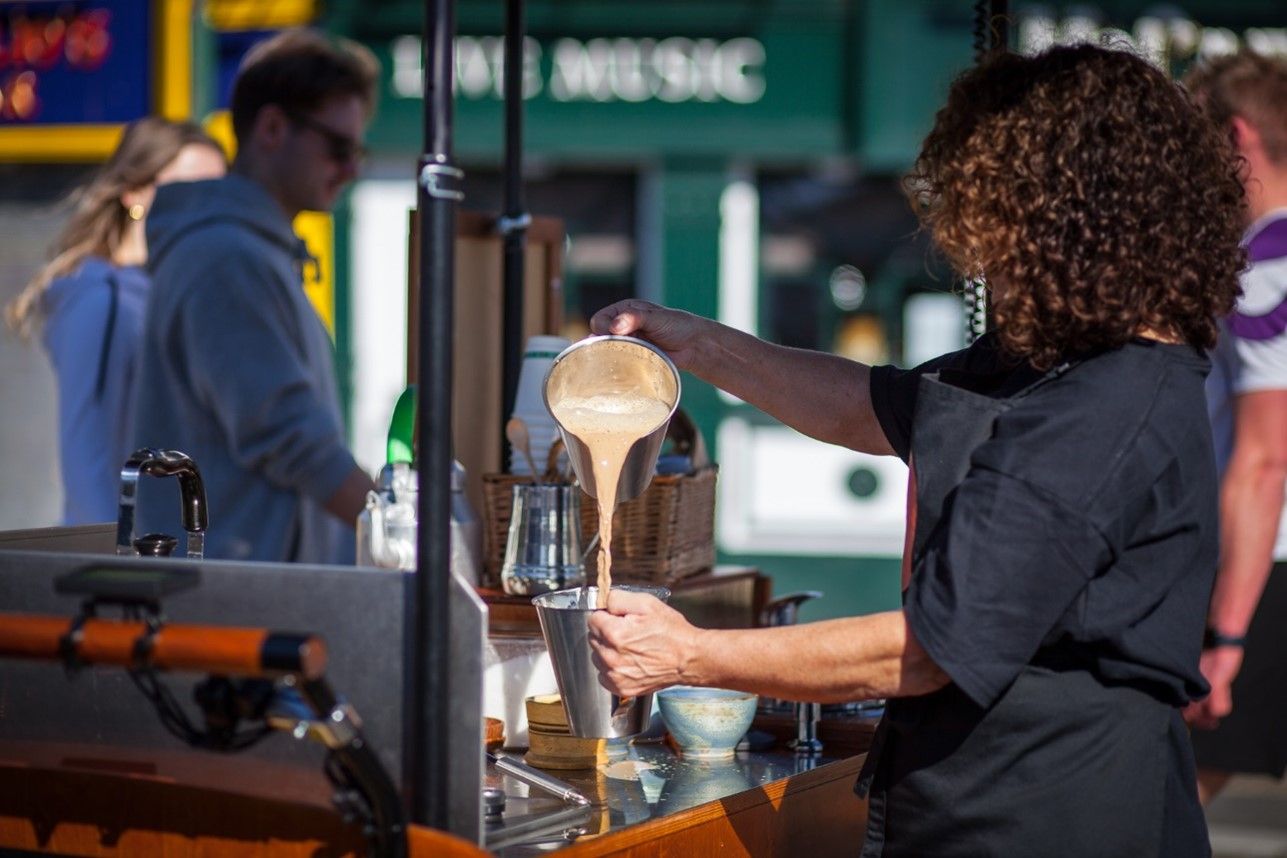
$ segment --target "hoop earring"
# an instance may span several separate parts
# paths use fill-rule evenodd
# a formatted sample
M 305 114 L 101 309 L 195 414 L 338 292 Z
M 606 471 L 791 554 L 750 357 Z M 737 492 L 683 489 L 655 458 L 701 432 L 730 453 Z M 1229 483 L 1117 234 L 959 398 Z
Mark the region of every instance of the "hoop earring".
M 139 221 L 143 219 L 145 212 L 145 207 L 140 203 L 136 203 L 128 207 L 127 212 L 130 219 L 134 221 Z

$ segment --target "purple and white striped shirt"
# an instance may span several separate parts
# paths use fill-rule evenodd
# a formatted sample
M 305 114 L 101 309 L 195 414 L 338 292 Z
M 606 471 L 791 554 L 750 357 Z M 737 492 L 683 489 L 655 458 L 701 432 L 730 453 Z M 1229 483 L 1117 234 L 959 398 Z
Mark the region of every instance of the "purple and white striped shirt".
M 1206 387 L 1217 464 L 1222 474 L 1232 453 L 1234 434 L 1234 398 L 1239 394 L 1262 390 L 1287 389 L 1287 209 L 1275 209 L 1249 226 L 1244 240 L 1250 263 L 1241 280 L 1243 293 L 1233 313 L 1223 322 L 1219 341 L 1212 356 L 1212 368 Z M 1274 553 L 1277 558 L 1287 557 L 1287 546 L 1283 538 L 1287 528 L 1280 528 L 1279 549 Z

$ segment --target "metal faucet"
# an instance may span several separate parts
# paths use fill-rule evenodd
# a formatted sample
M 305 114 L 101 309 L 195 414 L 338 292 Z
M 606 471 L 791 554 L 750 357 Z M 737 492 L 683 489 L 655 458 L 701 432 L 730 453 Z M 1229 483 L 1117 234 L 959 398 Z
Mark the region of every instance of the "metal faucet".
M 178 477 L 181 496 L 183 528 L 187 533 L 187 557 L 194 559 L 203 558 L 204 536 L 208 523 L 204 485 L 196 464 L 189 456 L 177 451 L 163 451 L 151 448 L 143 448 L 132 453 L 122 466 L 121 473 L 116 551 L 118 555 L 133 555 L 137 553 L 134 535 L 134 523 L 138 480 L 141 474 Z
M 787 744 L 796 751 L 797 756 L 806 758 L 817 757 L 822 752 L 822 744 L 818 737 L 818 725 L 821 713 L 821 704 L 814 702 L 795 702 L 773 699 L 763 699 L 759 707 L 762 712 L 779 713 L 792 708 L 796 723 L 796 737 Z M 759 624 L 764 627 L 796 625 L 800 604 L 824 595 L 819 591 L 800 591 L 782 596 L 767 603 L 760 613 Z
M 821 715 L 821 704 L 814 702 L 796 702 L 794 706 L 797 731 L 796 738 L 788 742 L 788 746 L 792 748 L 798 756 L 820 756 L 823 746 L 818 736 L 818 726 Z
M 760 627 L 770 627 L 792 625 L 796 624 L 800 605 L 810 600 L 822 597 L 823 592 L 810 590 L 791 593 L 769 601 L 761 610 L 758 620 Z M 761 698 L 758 708 L 762 714 L 782 714 L 794 708 L 792 701 L 771 698 Z M 797 727 L 798 734 L 803 728 L 798 720 Z M 796 709 L 797 721 L 800 712 Z
M 823 592 L 810 590 L 796 592 L 773 599 L 762 608 L 759 618 L 760 627 L 773 626 L 792 625 L 797 622 L 799 606 L 806 601 L 822 597 Z

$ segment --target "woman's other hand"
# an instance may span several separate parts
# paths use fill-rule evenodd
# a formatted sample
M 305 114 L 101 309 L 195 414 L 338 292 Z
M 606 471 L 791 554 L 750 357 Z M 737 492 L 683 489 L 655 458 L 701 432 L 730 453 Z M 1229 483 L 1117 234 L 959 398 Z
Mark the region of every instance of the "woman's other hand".
M 676 684 L 701 684 L 690 672 L 702 631 L 688 623 L 681 614 L 654 597 L 645 593 L 611 590 L 607 610 L 593 612 L 589 620 L 589 638 L 592 650 L 592 659 L 600 672 L 600 683 L 614 693 L 623 696 L 636 696 Z
M 599 335 L 635 336 L 650 341 L 665 351 L 680 369 L 692 370 L 695 357 L 695 349 L 703 335 L 703 327 L 711 322 L 695 315 L 637 299 L 628 299 L 609 306 L 596 313 L 590 321 L 591 333 Z

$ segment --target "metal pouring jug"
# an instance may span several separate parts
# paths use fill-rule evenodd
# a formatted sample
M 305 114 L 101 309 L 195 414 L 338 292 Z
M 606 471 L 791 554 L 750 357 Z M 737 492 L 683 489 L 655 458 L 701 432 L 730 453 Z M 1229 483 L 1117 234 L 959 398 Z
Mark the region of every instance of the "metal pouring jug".
M 670 409 L 666 420 L 632 446 L 625 458 L 616 493 L 616 504 L 638 497 L 650 484 L 670 419 L 679 403 L 681 389 L 679 373 L 670 358 L 654 345 L 637 338 L 620 336 L 595 336 L 578 341 L 557 356 L 545 378 L 543 393 L 547 410 L 566 395 L 589 396 L 600 394 L 643 394 L 667 403 Z M 597 497 L 592 457 L 582 440 L 558 423 L 559 430 L 580 486 L 590 496 Z
M 571 484 L 516 484 L 513 488 L 512 510 L 501 574 L 502 588 L 506 594 L 533 596 L 584 584 L 580 522 L 580 491 Z
M 588 633 L 588 620 L 598 602 L 597 587 L 582 587 L 537 596 L 533 601 L 548 650 L 572 735 L 584 738 L 621 738 L 639 734 L 648 727 L 653 694 L 630 697 L 621 697 L 611 693 L 598 682 L 598 670 L 592 662 Z M 614 585 L 612 589 L 649 593 L 665 602 L 671 593 L 666 587 Z

